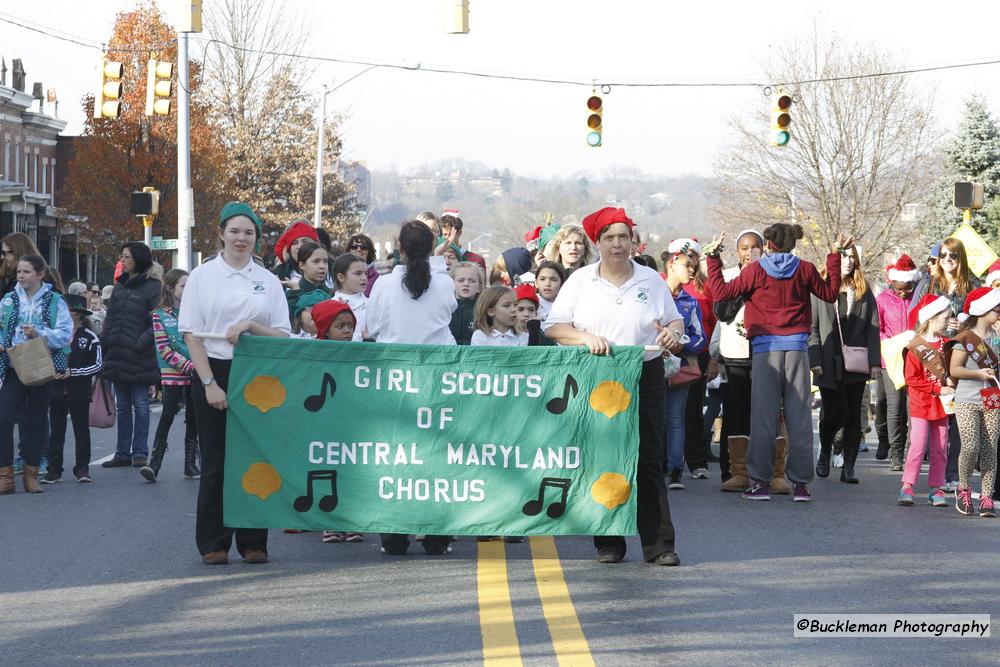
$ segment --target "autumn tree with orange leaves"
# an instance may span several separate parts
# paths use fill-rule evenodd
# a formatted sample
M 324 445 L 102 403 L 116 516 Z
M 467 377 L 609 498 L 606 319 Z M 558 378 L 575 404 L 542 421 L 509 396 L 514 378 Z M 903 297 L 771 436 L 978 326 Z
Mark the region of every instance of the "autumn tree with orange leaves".
M 156 3 L 143 1 L 132 11 L 119 13 L 107 46 L 108 58 L 124 64 L 122 113 L 117 119 L 92 119 L 93 95 L 85 96 L 82 102 L 87 119 L 82 136 L 78 139 L 69 165 L 65 190 L 69 209 L 87 217 L 87 222 L 81 225 L 82 247 L 104 255 L 115 252 L 124 242 L 143 238 L 142 223 L 131 214 L 130 195 L 146 186 L 153 186 L 161 193 L 159 214 L 154 222 L 153 234 L 172 239 L 177 236 L 177 177 L 176 112 L 173 108 L 168 116 L 144 116 L 147 61 L 151 58 L 176 64 L 176 41 L 173 29 L 165 23 Z M 194 250 L 211 251 L 215 246 L 215 217 L 232 186 L 226 168 L 226 152 L 210 119 L 209 109 L 201 93 L 201 65 L 193 59 L 190 64 L 191 180 L 194 192 L 195 225 L 192 231 Z M 176 96 L 177 77 L 176 66 L 173 79 Z

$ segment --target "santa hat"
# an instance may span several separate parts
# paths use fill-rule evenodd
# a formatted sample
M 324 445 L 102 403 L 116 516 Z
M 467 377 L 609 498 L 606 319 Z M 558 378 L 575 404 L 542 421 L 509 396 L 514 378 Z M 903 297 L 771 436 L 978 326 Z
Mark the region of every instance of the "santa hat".
M 285 261 L 284 252 L 291 247 L 292 244 L 296 239 L 304 237 L 318 243 L 318 236 L 315 227 L 307 221 L 303 220 L 298 220 L 293 222 L 289 228 L 280 236 L 274 247 L 275 254 L 281 261 Z
M 964 320 L 971 316 L 978 317 L 983 315 L 1000 305 L 1000 289 L 996 289 L 987 287 L 981 287 L 973 290 L 967 295 L 964 304 L 962 314 L 958 316 L 960 320 Z
M 888 279 L 891 281 L 905 282 L 903 283 L 916 282 L 920 277 L 920 273 L 912 259 L 907 255 L 903 253 L 897 260 L 888 270 Z
M 702 246 L 693 238 L 679 238 L 670 242 L 667 249 L 669 254 L 685 253 L 693 251 L 699 255 L 702 255 Z
M 536 288 L 533 284 L 526 283 L 517 286 L 514 290 L 516 299 L 517 301 L 524 300 L 529 300 L 534 302 L 536 306 L 539 304 L 539 300 Z
M 524 237 L 526 248 L 530 251 L 535 251 L 538 249 L 539 237 L 542 227 L 540 225 L 525 233 Z
M 583 219 L 582 224 L 585 232 L 592 242 L 597 243 L 600 232 L 607 226 L 618 223 L 623 223 L 627 225 L 631 228 L 634 228 L 634 222 L 628 217 L 623 208 L 606 207 L 590 214 Z
M 441 213 L 440 219 L 447 217 L 452 217 L 460 220 L 460 211 L 457 209 L 446 209 Z
M 918 303 L 916 308 L 912 310 L 910 314 L 911 322 L 910 321 L 911 328 L 915 328 L 918 323 L 923 324 L 938 314 L 951 307 L 950 300 L 943 296 L 938 296 L 929 294 L 925 294 Z M 912 321 L 915 317 L 916 321 Z
M 331 325 L 339 314 L 346 312 L 350 314 L 356 326 L 357 320 L 355 315 L 347 303 L 334 299 L 331 299 L 322 301 L 314 306 L 312 310 L 311 315 L 316 326 L 318 339 L 326 339 Z
M 984 282 L 986 286 L 992 286 L 993 282 L 1000 279 L 1000 258 L 989 267 L 988 273 Z

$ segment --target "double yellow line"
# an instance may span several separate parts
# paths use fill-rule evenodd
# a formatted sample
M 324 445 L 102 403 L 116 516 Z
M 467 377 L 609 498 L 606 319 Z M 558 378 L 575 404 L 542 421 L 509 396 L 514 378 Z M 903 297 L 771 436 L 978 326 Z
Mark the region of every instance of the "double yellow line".
M 483 647 L 484 664 L 490 667 L 522 665 L 522 661 L 510 595 L 505 548 L 505 544 L 501 539 L 489 542 L 479 542 L 477 574 L 480 619 Z M 593 659 L 570 596 L 553 537 L 531 537 L 529 540 L 538 592 L 556 656 L 560 665 L 594 665 Z

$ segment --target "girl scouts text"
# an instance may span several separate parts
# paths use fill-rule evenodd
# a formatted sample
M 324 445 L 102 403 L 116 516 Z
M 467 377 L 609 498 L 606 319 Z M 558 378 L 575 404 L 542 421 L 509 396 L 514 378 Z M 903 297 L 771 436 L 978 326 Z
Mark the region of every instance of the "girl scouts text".
M 511 374 L 495 374 L 447 371 L 440 376 L 440 394 L 445 395 L 483 395 L 537 398 L 541 396 L 542 389 L 541 385 L 542 379 L 541 375 Z M 392 368 L 387 369 L 379 368 L 372 369 L 367 366 L 356 366 L 354 376 L 354 383 L 357 388 L 418 394 L 421 390 L 414 385 L 412 371 Z

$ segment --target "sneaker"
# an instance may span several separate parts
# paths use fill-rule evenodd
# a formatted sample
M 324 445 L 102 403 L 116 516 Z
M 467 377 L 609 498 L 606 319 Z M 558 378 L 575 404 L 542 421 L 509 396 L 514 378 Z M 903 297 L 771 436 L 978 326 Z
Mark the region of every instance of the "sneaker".
M 670 471 L 668 488 L 672 490 L 684 490 L 685 487 L 682 481 L 682 469 L 674 469 Z
M 935 507 L 947 507 L 948 505 L 945 492 L 939 488 L 930 493 L 928 497 L 928 504 L 929 504 Z
M 359 543 L 364 541 L 363 534 L 354 532 L 345 532 L 344 542 L 349 543 Z
M 908 486 L 903 486 L 900 490 L 897 499 L 897 505 L 910 506 L 914 505 L 914 493 L 912 487 Z
M 708 470 L 704 467 L 700 467 L 692 471 L 691 475 L 692 479 L 709 479 L 710 475 Z
M 132 467 L 132 463 L 130 460 L 114 457 L 107 461 L 106 461 L 101 464 L 102 468 Z
M 448 545 L 437 544 L 429 545 L 425 540 L 424 545 L 424 550 L 427 555 L 436 556 L 444 555 L 452 552 L 452 548 L 449 543 Z
M 948 494 L 954 494 L 958 488 L 959 483 L 956 481 L 947 481 L 945 485 L 941 488 Z
M 23 459 L 18 455 L 13 462 L 14 475 L 18 475 L 22 474 L 23 470 L 24 463 Z
M 983 495 L 980 500 L 979 517 L 989 517 L 991 518 L 996 516 L 994 505 L 991 495 Z
M 859 452 L 868 452 L 869 448 L 865 442 L 861 442 L 859 446 Z M 871 430 L 869 429 L 870 430 L 865 432 L 867 433 Z
M 39 480 L 40 484 L 53 484 L 61 482 L 61 474 L 48 472 L 41 476 Z
M 811 502 L 811 494 L 805 484 L 797 483 L 793 485 L 793 502 Z
M 346 533 L 339 531 L 323 531 L 322 538 L 322 543 L 341 543 L 345 541 Z
M 89 472 L 89 467 L 85 466 L 82 466 L 74 470 L 74 475 L 78 483 L 89 483 L 92 481 Z
M 768 483 L 751 480 L 751 486 L 742 493 L 742 498 L 751 500 L 768 501 L 771 499 L 770 494 L 770 486 Z
M 133 458 L 131 463 L 132 467 L 138 468 L 142 468 L 148 466 L 148 461 L 147 457 L 139 456 Z
M 42 456 L 40 460 L 38 475 L 45 475 L 48 471 L 48 461 L 46 457 Z
M 971 488 L 960 488 L 955 491 L 956 497 L 956 509 L 960 514 L 969 515 L 972 513 L 972 505 Z

